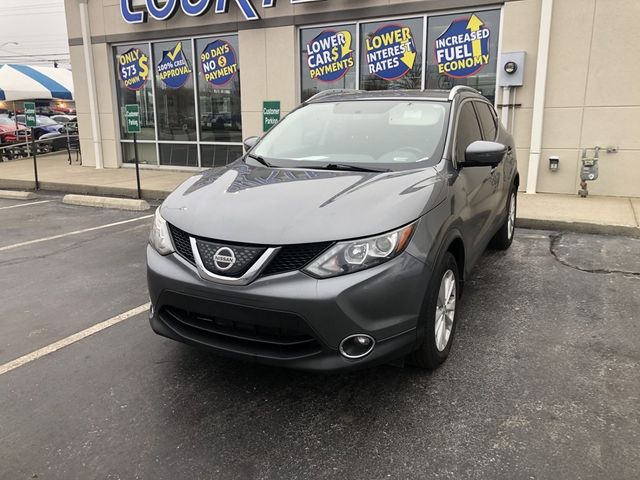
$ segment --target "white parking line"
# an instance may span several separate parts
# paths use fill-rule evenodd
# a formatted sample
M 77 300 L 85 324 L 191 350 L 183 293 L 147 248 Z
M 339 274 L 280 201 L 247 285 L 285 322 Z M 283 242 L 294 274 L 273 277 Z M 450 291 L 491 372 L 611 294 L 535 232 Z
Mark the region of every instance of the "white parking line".
M 52 202 L 54 200 L 41 200 L 43 201 L 38 201 L 20 204 L 8 206 L 0 207 L 0 210 L 15 208 L 39 204 Z
M 17 368 L 74 343 L 87 337 L 119 323 L 127 319 L 146 311 L 150 307 L 150 303 L 146 303 L 95 325 L 56 342 L 32 352 L 0 366 L 0 376 Z
M 124 224 L 153 217 L 153 214 L 126 220 L 89 228 L 43 238 L 28 241 L 6 246 L 0 247 L 0 252 L 24 246 L 65 237 L 79 234 L 102 229 Z

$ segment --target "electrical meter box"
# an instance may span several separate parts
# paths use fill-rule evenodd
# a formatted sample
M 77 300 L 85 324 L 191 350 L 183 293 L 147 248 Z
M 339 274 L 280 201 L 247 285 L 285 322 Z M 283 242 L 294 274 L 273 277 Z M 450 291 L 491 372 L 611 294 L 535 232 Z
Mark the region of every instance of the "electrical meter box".
M 523 86 L 524 78 L 525 62 L 526 52 L 507 52 L 502 53 L 499 68 L 499 87 L 519 87 Z

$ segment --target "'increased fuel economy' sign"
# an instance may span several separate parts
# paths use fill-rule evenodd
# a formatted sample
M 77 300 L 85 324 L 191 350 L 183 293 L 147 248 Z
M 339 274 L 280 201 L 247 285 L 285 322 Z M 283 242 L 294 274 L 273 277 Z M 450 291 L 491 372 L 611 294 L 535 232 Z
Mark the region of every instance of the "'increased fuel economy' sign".
M 463 18 L 453 21 L 444 33 L 435 40 L 435 54 L 437 63 L 438 73 L 455 78 L 465 78 L 477 74 L 490 62 L 490 30 L 484 26 L 484 22 L 474 13 L 470 18 Z

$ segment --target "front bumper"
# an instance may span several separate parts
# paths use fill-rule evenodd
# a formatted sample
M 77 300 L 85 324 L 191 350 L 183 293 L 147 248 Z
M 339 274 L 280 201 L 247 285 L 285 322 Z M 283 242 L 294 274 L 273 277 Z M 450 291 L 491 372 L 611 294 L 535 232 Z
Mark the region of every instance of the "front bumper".
M 152 306 L 149 322 L 156 333 L 191 345 L 211 350 L 224 355 L 261 363 L 307 370 L 330 371 L 344 371 L 388 362 L 406 355 L 416 348 L 418 323 L 430 270 L 427 265 L 406 252 L 389 262 L 367 270 L 329 279 L 316 280 L 298 271 L 258 278 L 247 286 L 230 286 L 203 280 L 193 265 L 176 254 L 162 256 L 147 246 L 148 282 Z M 339 353 L 340 341 L 353 334 L 367 334 L 375 339 L 376 345 L 371 353 L 360 359 L 347 359 Z

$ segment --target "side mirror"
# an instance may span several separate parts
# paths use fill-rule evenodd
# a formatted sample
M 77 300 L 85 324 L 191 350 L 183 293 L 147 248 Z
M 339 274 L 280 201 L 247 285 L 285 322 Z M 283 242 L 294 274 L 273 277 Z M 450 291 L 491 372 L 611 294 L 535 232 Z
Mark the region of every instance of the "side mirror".
M 464 167 L 485 166 L 495 167 L 501 162 L 508 151 L 508 147 L 500 143 L 485 141 L 475 141 L 467 147 L 465 154 L 465 158 L 464 162 L 458 162 L 459 165 Z
M 246 152 L 247 152 L 253 148 L 258 142 L 260 138 L 260 137 L 256 136 L 252 136 L 245 139 L 244 139 L 243 143 L 245 151 Z

